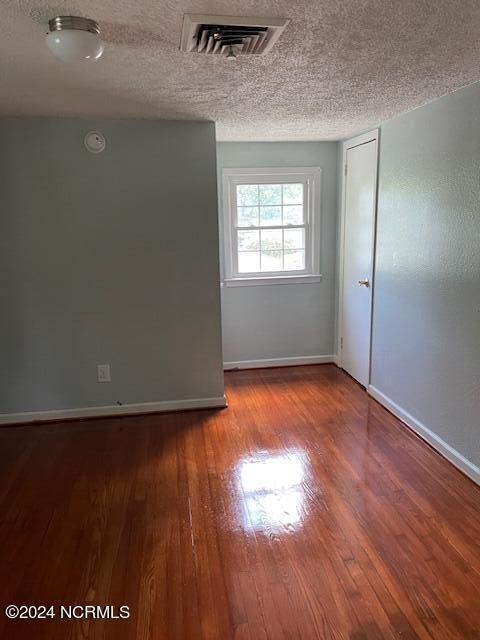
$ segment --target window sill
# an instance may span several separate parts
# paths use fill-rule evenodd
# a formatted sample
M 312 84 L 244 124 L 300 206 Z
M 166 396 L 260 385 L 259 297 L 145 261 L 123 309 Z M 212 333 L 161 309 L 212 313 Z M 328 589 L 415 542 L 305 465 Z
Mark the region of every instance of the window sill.
M 277 276 L 263 277 L 241 278 L 237 278 L 225 279 L 221 284 L 222 287 L 240 287 L 249 286 L 272 285 L 319 283 L 323 279 L 323 275 L 296 275 L 294 276 Z

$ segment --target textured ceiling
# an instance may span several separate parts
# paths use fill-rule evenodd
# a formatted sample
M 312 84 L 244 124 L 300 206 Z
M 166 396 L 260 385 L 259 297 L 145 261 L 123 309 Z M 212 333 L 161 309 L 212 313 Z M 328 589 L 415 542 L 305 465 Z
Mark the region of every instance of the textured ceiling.
M 397 114 L 480 79 L 480 0 L 84 0 L 49 2 L 42 0 L 0 0 L 0 115 L 96 116 L 215 120 L 220 140 L 321 140 L 343 138 L 377 124 Z M 291 18 L 291 22 L 272 52 L 265 56 L 240 57 L 233 63 L 220 56 L 181 53 L 178 49 L 183 14 L 188 12 L 231 15 Z M 108 46 L 103 58 L 95 65 L 67 66 L 54 58 L 43 43 L 48 18 L 61 14 L 81 15 L 98 19 Z

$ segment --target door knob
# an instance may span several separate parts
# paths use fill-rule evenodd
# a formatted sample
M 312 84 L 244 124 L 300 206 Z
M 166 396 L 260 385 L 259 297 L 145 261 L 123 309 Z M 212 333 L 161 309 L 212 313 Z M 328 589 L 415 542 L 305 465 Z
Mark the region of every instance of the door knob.
M 368 279 L 361 279 L 363 280 L 359 280 L 358 283 L 360 286 L 364 286 L 368 288 L 370 285 L 370 283 Z

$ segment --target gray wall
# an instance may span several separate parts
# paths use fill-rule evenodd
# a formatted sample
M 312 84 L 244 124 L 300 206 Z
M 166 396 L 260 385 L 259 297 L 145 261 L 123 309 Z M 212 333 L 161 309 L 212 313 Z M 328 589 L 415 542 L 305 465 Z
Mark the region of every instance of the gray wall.
M 375 387 L 476 465 L 480 465 L 480 110 L 480 85 L 476 84 L 388 122 L 381 130 L 377 247 L 373 328 L 372 383 Z
M 212 123 L 27 119 L 4 119 L 0 121 L 0 279 L 1 301 L 0 324 L 0 413 L 43 410 L 193 398 L 223 396 L 219 291 L 215 131 Z M 85 132 L 97 128 L 107 136 L 108 149 L 100 155 L 89 154 L 82 145 Z M 111 363 L 112 384 L 96 383 L 96 364 Z
M 255 286 L 222 289 L 223 357 L 226 362 L 291 357 L 329 355 L 334 353 L 334 332 L 335 298 L 334 286 L 337 191 L 337 164 L 338 144 L 333 142 L 277 143 L 260 143 L 218 143 L 217 148 L 219 179 L 223 168 L 242 167 L 277 167 L 318 166 L 322 168 L 321 233 L 321 271 L 324 277 L 322 283 Z M 220 182 L 220 211 L 222 211 Z

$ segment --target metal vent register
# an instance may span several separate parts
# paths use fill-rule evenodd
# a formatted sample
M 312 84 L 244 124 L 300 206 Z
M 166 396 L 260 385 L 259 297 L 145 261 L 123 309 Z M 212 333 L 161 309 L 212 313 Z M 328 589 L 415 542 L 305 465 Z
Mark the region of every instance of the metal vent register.
M 284 19 L 252 18 L 220 16 L 209 16 L 193 14 L 186 14 L 184 17 L 180 47 L 181 51 L 206 54 L 234 56 L 238 54 L 245 55 L 263 55 L 270 51 L 290 20 Z

